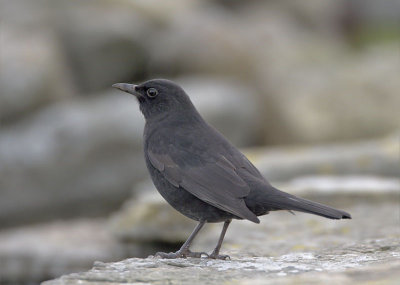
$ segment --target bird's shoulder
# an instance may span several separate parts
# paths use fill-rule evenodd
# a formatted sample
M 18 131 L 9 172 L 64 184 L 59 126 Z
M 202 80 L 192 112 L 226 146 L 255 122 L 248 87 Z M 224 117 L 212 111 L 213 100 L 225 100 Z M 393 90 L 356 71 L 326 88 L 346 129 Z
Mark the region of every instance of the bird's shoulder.
M 220 137 L 216 136 L 212 129 L 207 124 L 170 121 L 156 126 L 146 125 L 144 134 L 145 146 L 155 152 L 161 153 L 168 152 L 178 152 L 182 155 L 188 154 L 193 155 L 202 155 L 208 153 L 210 156 L 210 149 L 218 147 L 219 149 L 223 142 Z
M 192 168 L 202 167 L 214 164 L 220 167 L 224 167 L 227 169 L 231 169 L 240 176 L 243 171 L 259 179 L 265 180 L 258 170 L 247 158 L 247 157 L 234 146 L 217 130 L 206 123 L 198 125 L 176 124 L 170 124 L 167 126 L 162 126 L 152 130 L 145 135 L 145 152 L 154 156 L 157 155 L 175 163 L 181 168 Z M 212 167 L 209 168 L 210 172 Z

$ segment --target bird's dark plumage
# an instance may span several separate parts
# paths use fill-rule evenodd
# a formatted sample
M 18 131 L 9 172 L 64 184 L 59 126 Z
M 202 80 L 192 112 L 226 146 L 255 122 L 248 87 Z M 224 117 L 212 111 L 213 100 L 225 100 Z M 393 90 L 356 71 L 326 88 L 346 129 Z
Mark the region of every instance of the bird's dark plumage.
M 118 83 L 112 86 L 136 96 L 146 120 L 144 135 L 144 145 L 145 159 L 152 179 L 159 192 L 174 208 L 190 218 L 201 222 L 185 244 L 176 254 L 158 254 L 165 257 L 199 256 L 189 251 L 190 243 L 205 222 L 225 222 L 223 234 L 217 247 L 209 257 L 220 258 L 219 251 L 223 237 L 231 219 L 246 219 L 259 224 L 258 216 L 263 215 L 275 210 L 291 210 L 309 213 L 333 219 L 342 219 L 351 218 L 350 214 L 324 205 L 303 199 L 281 191 L 271 186 L 250 161 L 215 129 L 206 123 L 197 111 L 182 88 L 169 80 L 155 79 L 137 85 Z

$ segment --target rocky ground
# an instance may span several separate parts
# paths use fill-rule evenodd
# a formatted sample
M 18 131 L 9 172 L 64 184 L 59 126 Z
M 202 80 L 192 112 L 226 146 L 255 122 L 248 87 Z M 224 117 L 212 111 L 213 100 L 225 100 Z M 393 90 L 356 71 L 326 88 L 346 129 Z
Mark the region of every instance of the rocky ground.
M 90 271 L 63 276 L 55 280 L 44 282 L 42 285 L 74 284 L 213 284 L 234 281 L 234 284 L 313 284 L 363 284 L 367 281 L 383 284 L 395 284 L 400 278 L 400 219 L 399 200 L 374 203 L 369 203 L 362 200 L 350 201 L 344 208 L 352 213 L 353 219 L 344 221 L 333 221 L 305 214 L 292 215 L 286 212 L 276 213 L 263 217 L 260 226 L 247 222 L 234 222 L 228 232 L 223 248 L 223 253 L 231 255 L 231 260 L 225 261 L 203 259 L 184 259 L 170 260 L 151 257 L 143 258 L 132 258 L 113 263 L 96 262 Z M 209 225 L 207 231 L 199 236 L 193 249 L 210 251 L 216 241 L 221 225 Z

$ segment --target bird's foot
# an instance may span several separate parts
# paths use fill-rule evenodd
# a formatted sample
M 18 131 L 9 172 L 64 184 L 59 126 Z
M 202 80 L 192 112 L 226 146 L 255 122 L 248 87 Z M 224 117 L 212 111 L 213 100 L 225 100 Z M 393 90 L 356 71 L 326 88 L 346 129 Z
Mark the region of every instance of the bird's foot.
M 225 260 L 229 260 L 231 259 L 229 255 L 221 255 L 218 253 L 213 251 L 209 256 L 208 254 L 208 258 L 212 259 Z
M 166 253 L 164 252 L 158 252 L 154 255 L 157 257 L 157 256 L 162 258 L 169 259 L 184 258 L 191 257 L 196 258 L 200 258 L 204 256 L 208 258 L 209 258 L 209 255 L 205 252 L 193 252 L 188 249 L 184 250 L 179 250 L 175 252 Z

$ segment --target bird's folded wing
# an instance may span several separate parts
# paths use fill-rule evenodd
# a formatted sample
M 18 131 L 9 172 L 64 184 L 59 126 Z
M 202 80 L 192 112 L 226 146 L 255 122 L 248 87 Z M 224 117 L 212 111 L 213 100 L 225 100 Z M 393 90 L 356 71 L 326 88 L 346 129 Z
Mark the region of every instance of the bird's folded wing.
M 250 190 L 247 184 L 238 176 L 233 165 L 222 155 L 215 159 L 215 161 L 204 161 L 191 157 L 197 161 L 195 166 L 187 164 L 179 165 L 180 158 L 177 153 L 169 154 L 164 154 L 148 151 L 147 154 L 152 165 L 161 172 L 168 181 L 176 187 L 181 187 L 203 201 L 239 217 L 245 219 L 258 223 L 259 221 L 255 214 L 248 209 L 243 199 L 249 194 Z

